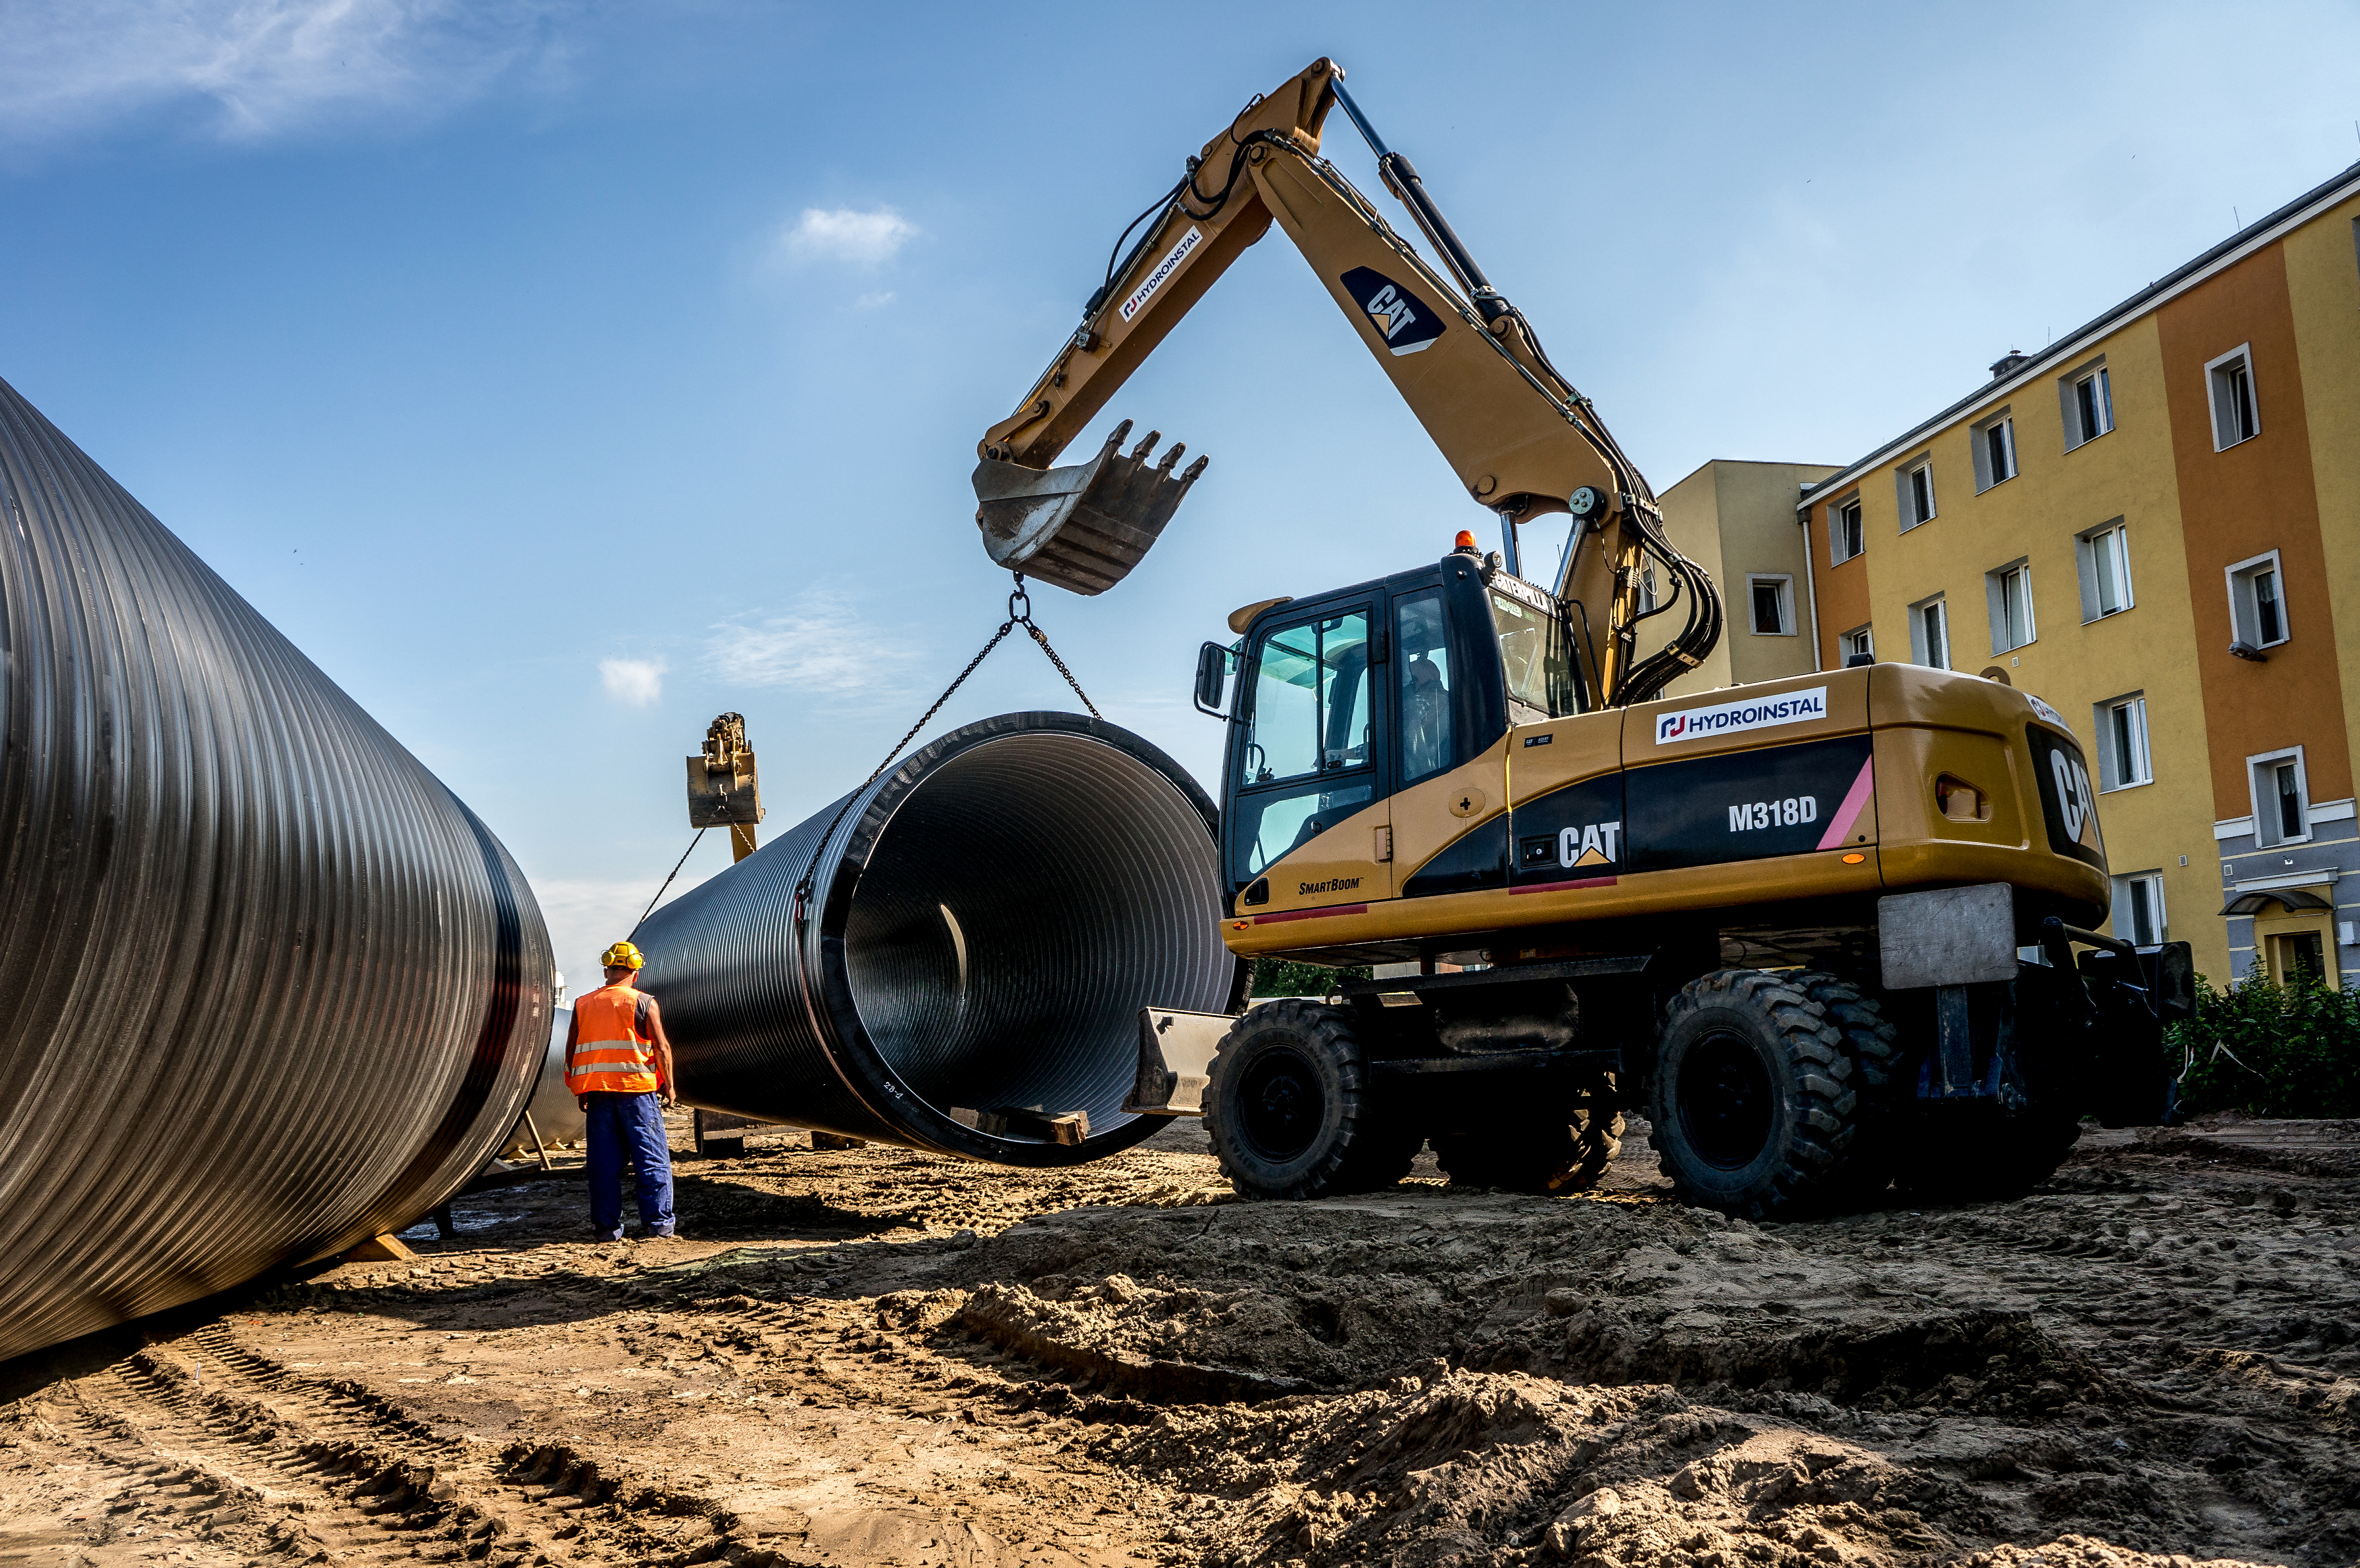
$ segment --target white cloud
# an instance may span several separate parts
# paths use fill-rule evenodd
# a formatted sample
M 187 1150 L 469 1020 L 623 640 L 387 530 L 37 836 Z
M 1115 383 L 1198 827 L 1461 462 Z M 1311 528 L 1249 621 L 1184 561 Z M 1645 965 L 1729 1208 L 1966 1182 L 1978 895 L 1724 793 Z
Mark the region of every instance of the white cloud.
M 786 613 L 758 618 L 742 618 L 716 625 L 706 641 L 705 663 L 710 671 L 728 681 L 752 686 L 787 688 L 807 694 L 837 696 L 893 690 L 899 687 L 901 670 L 914 652 L 897 638 L 884 637 L 861 619 L 847 596 L 816 589 L 799 597 Z
M 628 880 L 533 878 L 530 886 L 549 930 L 556 967 L 565 977 L 569 1001 L 602 983 L 597 960 L 608 945 L 628 936 L 662 882 L 661 875 Z M 726 857 L 708 869 L 686 866 L 663 895 L 667 905 L 727 865 Z
M 5 12 L 5 47 L 0 47 L 0 139 L 29 143 L 94 128 L 148 110 L 204 105 L 211 132 L 228 139 L 260 139 L 327 119 L 370 114 L 430 112 L 477 95 L 511 69 L 552 53 L 546 23 L 568 0 L 11 0 Z
M 896 298 L 895 291 L 888 291 L 860 294 L 854 299 L 856 309 L 868 310 L 879 309 L 891 303 Z
M 889 207 L 871 211 L 805 209 L 797 220 L 780 234 L 778 251 L 789 261 L 836 260 L 870 267 L 891 259 L 920 231 Z
M 656 702 L 661 694 L 661 677 L 668 666 L 662 659 L 645 660 L 609 658 L 600 660 L 599 669 L 602 681 L 608 697 L 631 706 L 645 707 Z

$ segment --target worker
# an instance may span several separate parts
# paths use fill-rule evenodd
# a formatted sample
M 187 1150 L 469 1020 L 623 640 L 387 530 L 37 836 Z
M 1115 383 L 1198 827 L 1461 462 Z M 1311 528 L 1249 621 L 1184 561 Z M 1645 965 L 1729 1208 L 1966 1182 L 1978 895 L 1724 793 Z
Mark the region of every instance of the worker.
M 627 940 L 614 944 L 602 956 L 606 984 L 575 1001 L 567 1043 L 567 1085 L 586 1115 L 587 1162 L 593 1229 L 597 1240 L 611 1242 L 623 1238 L 619 1176 L 626 1154 L 635 1168 L 638 1208 L 646 1236 L 669 1237 L 675 1234 L 672 1177 L 662 1109 L 676 1103 L 672 1055 L 657 1001 L 631 984 L 645 962 L 639 950 Z

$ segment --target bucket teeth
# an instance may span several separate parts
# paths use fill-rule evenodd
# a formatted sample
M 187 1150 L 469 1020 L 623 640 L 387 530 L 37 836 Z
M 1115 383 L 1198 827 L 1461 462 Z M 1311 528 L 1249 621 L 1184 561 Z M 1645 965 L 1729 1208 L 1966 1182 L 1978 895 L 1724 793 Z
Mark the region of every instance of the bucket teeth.
M 988 458 L 978 464 L 972 479 L 979 505 L 976 517 L 988 552 L 996 564 L 1087 595 L 1098 593 L 1125 577 L 1152 546 L 1208 461 L 1201 455 L 1175 478 L 1173 472 L 1186 447 L 1176 441 L 1153 466 L 1150 461 L 1162 432 L 1152 430 L 1126 455 L 1120 450 L 1133 427 L 1127 419 L 1114 428 L 1098 454 L 1087 463 L 1041 470 Z

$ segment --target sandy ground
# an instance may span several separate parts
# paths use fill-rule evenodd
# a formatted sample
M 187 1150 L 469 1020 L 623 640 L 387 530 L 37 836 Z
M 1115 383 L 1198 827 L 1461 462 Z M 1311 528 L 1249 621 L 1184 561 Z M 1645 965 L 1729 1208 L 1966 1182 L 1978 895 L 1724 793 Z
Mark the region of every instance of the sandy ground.
M 1180 1563 L 1974 1564 L 2075 1568 L 2202 1560 L 2343 1565 L 2359 1559 L 2360 1123 L 2234 1123 L 2145 1135 L 2091 1133 L 2060 1174 L 2027 1201 L 1756 1227 L 1670 1204 L 1640 1128 L 1602 1192 L 1559 1201 L 1446 1188 L 1426 1159 L 1398 1190 L 1298 1206 L 1232 1203 L 1192 1122 L 1131 1155 L 1058 1174 L 1014 1173 L 883 1149 L 814 1153 L 797 1134 L 757 1135 L 743 1160 L 679 1162 L 683 1238 L 607 1246 L 589 1242 L 578 1176 L 462 1198 L 455 1242 L 419 1240 L 416 1264 L 347 1264 L 278 1280 L 0 1367 L 0 1564 L 371 1563 L 1098 1565 Z

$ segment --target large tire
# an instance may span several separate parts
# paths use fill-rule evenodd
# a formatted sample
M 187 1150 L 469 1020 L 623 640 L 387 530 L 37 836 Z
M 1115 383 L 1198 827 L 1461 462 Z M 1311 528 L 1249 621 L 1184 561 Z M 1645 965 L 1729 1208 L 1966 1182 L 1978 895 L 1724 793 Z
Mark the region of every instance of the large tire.
M 1898 1154 L 1897 1124 L 1907 1105 L 1900 1075 L 1898 1034 L 1872 990 L 1827 972 L 1795 971 L 1784 978 L 1818 1006 L 1838 1029 L 1853 1070 L 1848 1083 L 1859 1100 L 1855 1135 L 1831 1182 L 1863 1201 L 1872 1200 L 1889 1184 Z
M 1347 1009 L 1292 998 L 1257 1006 L 1230 1028 L 1211 1063 L 1205 1099 L 1209 1137 L 1222 1171 L 1240 1195 L 1252 1199 L 1305 1199 L 1366 1190 L 1397 1181 L 1408 1168 L 1420 1141 L 1369 1102 L 1367 1060 Z
M 1434 1140 L 1438 1164 L 1454 1186 L 1488 1187 L 1541 1194 L 1572 1193 L 1596 1186 L 1619 1153 L 1624 1118 L 1620 1111 L 1572 1110 L 1569 1122 L 1554 1119 L 1511 1121 L 1491 1131 L 1440 1137 Z
M 1753 1219 L 1788 1218 L 1828 1206 L 1841 1192 L 1841 1167 L 1856 1134 L 1860 1102 L 1850 1083 L 1853 1068 L 1840 1029 L 1822 1007 L 1779 975 L 1755 970 L 1722 970 L 1690 982 L 1669 1003 L 1658 1044 L 1651 1101 L 1653 1137 L 1666 1173 L 1685 1203 Z

